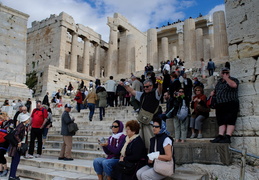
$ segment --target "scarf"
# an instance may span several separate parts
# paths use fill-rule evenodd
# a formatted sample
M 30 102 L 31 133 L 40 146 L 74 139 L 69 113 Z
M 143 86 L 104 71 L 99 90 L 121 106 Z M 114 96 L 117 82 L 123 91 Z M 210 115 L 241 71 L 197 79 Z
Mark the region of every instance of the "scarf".
M 140 135 L 135 135 L 137 134 L 133 135 L 130 139 L 127 135 L 126 140 L 126 141 L 122 149 L 121 150 L 121 156 L 125 157 L 125 153 L 126 151 L 127 145 L 131 142 Z
M 113 143 L 111 142 L 115 140 L 116 142 L 115 146 L 116 148 L 118 144 L 118 140 L 123 133 L 124 132 L 119 132 L 121 133 L 113 134 L 112 135 L 110 139 L 110 144 L 114 145 L 113 144 Z

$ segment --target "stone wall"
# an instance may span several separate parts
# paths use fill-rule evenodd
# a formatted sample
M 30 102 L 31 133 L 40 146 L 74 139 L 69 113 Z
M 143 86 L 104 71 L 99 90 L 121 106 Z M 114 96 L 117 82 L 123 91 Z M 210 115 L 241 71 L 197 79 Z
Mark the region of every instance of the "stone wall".
M 238 1 L 234 0 L 225 0 L 226 14 L 226 20 L 228 37 L 230 61 L 231 63 L 231 75 L 238 78 L 240 82 L 239 90 L 240 110 L 240 117 L 237 119 L 236 128 L 231 146 L 238 149 L 242 149 L 244 147 L 248 149 L 248 153 L 259 155 L 259 91 L 259 79 L 258 81 L 259 67 L 258 57 L 259 55 L 259 25 L 258 21 L 259 13 L 258 9 L 259 7 L 259 2 L 256 0 L 242 0 Z
M 0 57 L 0 61 L 1 65 L 0 70 L 0 98 L 9 98 L 16 99 L 20 98 L 24 100 L 31 96 L 29 90 L 25 84 L 26 76 L 26 42 L 27 22 L 29 15 L 23 13 L 5 6 L 0 3 L 0 52 L 1 50 Z

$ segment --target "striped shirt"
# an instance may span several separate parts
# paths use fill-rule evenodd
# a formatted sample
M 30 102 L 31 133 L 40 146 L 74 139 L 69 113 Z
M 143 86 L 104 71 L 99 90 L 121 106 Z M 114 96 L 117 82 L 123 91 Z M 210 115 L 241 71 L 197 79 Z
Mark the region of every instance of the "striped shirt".
M 237 79 L 233 77 L 228 77 L 232 80 L 237 84 L 237 88 L 232 88 L 228 85 L 226 81 L 223 81 L 222 77 L 220 80 L 219 78 L 219 80 L 215 87 L 216 98 L 217 104 L 229 102 L 234 101 L 238 102 L 238 87 L 239 83 L 238 79 Z

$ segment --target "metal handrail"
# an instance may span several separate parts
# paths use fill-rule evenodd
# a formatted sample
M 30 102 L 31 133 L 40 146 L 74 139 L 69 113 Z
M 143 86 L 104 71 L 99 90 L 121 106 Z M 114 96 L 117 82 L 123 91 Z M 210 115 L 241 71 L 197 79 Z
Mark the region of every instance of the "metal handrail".
M 246 153 L 246 156 L 249 156 L 254 158 L 259 159 L 259 156 L 254 155 L 249 153 Z M 242 151 L 229 147 L 229 149 L 235 152 L 241 153 L 242 155 Z
M 230 150 L 235 152 L 240 153 L 242 154 L 241 161 L 240 177 L 239 179 L 241 180 L 245 180 L 245 172 L 246 160 L 246 156 L 249 156 L 254 158 L 259 159 L 259 157 L 255 155 L 248 153 L 247 154 L 247 150 L 245 147 L 242 151 L 229 147 Z

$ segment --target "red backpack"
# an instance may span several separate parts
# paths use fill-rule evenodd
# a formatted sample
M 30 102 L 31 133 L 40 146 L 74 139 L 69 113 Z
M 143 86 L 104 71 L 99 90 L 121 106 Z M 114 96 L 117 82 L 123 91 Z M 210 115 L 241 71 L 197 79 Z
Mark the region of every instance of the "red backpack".
M 7 135 L 7 130 L 1 129 L 0 130 L 0 143 L 4 143 L 6 141 L 4 137 Z

